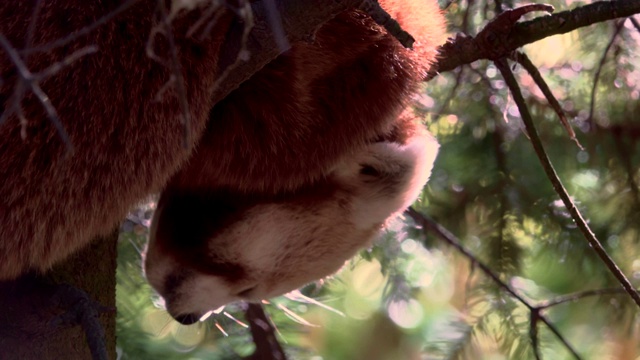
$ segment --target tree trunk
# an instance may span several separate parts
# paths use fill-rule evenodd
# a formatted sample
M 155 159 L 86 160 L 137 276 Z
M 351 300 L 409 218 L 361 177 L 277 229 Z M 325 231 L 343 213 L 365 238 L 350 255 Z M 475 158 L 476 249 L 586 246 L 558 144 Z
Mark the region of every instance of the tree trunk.
M 115 327 L 115 283 L 118 230 L 107 237 L 94 239 L 90 245 L 44 275 L 26 275 L 14 281 L 0 283 L 0 359 L 33 359 L 37 360 L 54 359 L 93 359 L 88 340 L 96 351 L 106 351 L 108 359 L 116 359 L 115 348 L 116 344 Z M 97 304 L 103 307 L 97 320 L 91 316 L 80 318 L 78 311 L 86 310 L 87 306 Z M 69 289 L 83 290 L 92 301 L 87 302 L 80 293 Z M 74 288 L 59 285 L 71 284 Z M 102 344 L 102 334 L 106 335 Z

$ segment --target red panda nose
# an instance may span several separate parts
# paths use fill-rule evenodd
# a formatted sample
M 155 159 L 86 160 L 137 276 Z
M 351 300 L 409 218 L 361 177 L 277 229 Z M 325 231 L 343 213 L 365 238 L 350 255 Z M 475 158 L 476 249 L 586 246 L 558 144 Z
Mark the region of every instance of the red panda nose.
M 195 314 L 180 314 L 182 315 L 173 316 L 175 320 L 182 324 L 183 325 L 189 325 L 193 324 L 199 320 L 199 316 Z

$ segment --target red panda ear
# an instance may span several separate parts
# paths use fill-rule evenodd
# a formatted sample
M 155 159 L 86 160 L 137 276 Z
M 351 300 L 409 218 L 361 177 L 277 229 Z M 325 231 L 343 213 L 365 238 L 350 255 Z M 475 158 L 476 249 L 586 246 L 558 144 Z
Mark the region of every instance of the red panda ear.
M 434 16 L 434 14 L 442 13 L 436 0 L 379 0 L 380 4 L 385 11 L 400 24 L 403 29 L 408 32 L 414 37 L 416 41 L 413 46 L 414 50 L 410 56 L 415 60 L 417 64 L 423 64 L 425 71 L 435 59 L 437 51 L 434 45 L 444 44 L 446 40 L 446 25 L 443 16 Z
M 380 140 L 402 144 L 406 144 L 411 139 L 415 137 L 423 136 L 428 132 L 422 123 L 422 119 L 414 113 L 412 108 L 408 107 L 399 115 L 390 131 L 382 136 Z

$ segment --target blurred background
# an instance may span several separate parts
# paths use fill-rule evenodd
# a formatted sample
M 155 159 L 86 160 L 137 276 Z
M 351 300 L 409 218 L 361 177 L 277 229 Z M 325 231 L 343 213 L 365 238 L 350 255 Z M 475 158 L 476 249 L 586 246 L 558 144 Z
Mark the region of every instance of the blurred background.
M 490 61 L 479 61 L 439 75 L 428 83 L 416 107 L 442 146 L 431 179 L 414 208 L 450 230 L 474 256 L 531 305 L 553 325 L 559 336 L 532 317 L 530 309 L 507 293 L 459 251 L 405 217 L 394 223 L 375 245 L 347 264 L 340 274 L 264 304 L 277 330 L 279 339 L 291 359 L 535 359 L 530 326 L 537 323 L 538 356 L 545 359 L 640 359 L 640 313 L 582 236 L 548 180 L 525 133 L 518 110 L 498 70 Z M 575 142 L 529 74 L 519 64 L 513 67 L 545 147 L 563 183 L 599 240 L 636 288 L 640 286 L 640 170 L 640 26 L 635 18 L 604 22 L 563 35 L 550 37 L 523 48 L 561 105 L 577 136 Z M 130 215 L 123 227 L 119 243 L 117 299 L 118 353 L 121 359 L 237 359 L 251 354 L 254 346 L 241 307 L 230 305 L 204 322 L 185 327 L 172 320 L 158 304 L 158 298 L 142 278 L 140 253 L 143 249 L 154 204 L 152 200 Z M 445 4 L 450 34 L 463 32 L 474 36 L 496 13 L 497 7 L 510 8 L 526 3 L 517 1 L 468 0 Z M 559 11 L 581 6 L 583 1 L 549 1 Z M 575 350 L 574 355 L 560 337 Z

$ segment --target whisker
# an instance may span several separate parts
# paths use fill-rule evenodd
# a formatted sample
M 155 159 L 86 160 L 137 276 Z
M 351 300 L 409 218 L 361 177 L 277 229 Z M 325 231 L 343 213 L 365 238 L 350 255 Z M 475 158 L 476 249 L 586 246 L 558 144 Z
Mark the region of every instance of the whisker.
M 287 299 L 304 303 L 312 304 L 320 307 L 324 309 L 335 313 L 343 317 L 347 316 L 342 312 L 334 308 L 316 300 L 312 298 L 308 297 L 303 294 L 298 290 L 293 291 L 284 295 Z
M 217 321 L 215 321 L 215 325 L 218 330 L 226 337 L 230 336 L 228 334 L 223 328 Z
M 230 314 L 228 312 L 224 311 L 223 314 L 224 315 L 229 318 L 235 322 L 239 325 L 245 328 L 248 328 L 249 326 L 243 322 L 234 317 Z
M 309 322 L 282 304 L 277 304 L 277 307 L 282 310 L 285 314 L 286 315 L 294 321 L 307 326 L 312 327 L 319 327 L 319 325 L 313 324 Z

